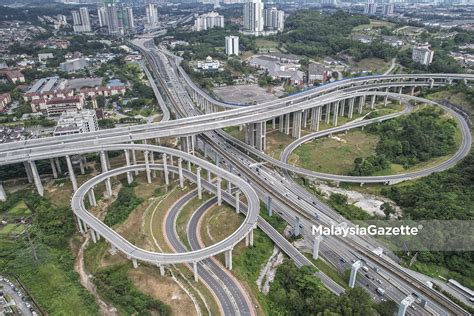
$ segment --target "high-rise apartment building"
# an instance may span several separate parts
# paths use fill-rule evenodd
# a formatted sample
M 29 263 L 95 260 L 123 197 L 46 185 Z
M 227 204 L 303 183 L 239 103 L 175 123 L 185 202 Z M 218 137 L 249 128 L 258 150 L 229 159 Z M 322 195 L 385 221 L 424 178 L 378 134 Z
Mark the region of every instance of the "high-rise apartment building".
M 78 11 L 76 10 L 72 11 L 73 25 L 74 32 L 80 33 L 81 32 L 91 32 L 91 28 L 89 12 L 87 7 L 81 7 Z
M 217 27 L 219 28 L 223 28 L 224 26 L 224 17 L 216 12 L 213 11 L 196 17 L 194 25 L 194 30 L 196 31 L 200 31 L 209 29 Z
M 244 4 L 243 10 L 244 30 L 252 33 L 256 35 L 264 31 L 264 18 L 263 14 L 264 8 L 264 4 L 259 0 L 250 0 Z
M 382 8 L 382 15 L 387 16 L 392 16 L 394 13 L 394 4 L 392 3 L 386 3 L 388 4 L 384 4 Z
M 155 27 L 158 26 L 158 12 L 157 8 L 155 4 L 148 4 L 146 7 L 146 13 L 147 25 L 151 27 Z
M 284 28 L 284 11 L 280 10 L 277 10 L 277 8 L 273 7 L 272 8 L 264 10 L 264 25 L 267 30 L 282 32 Z
M 376 13 L 377 7 L 377 6 L 374 0 L 368 0 L 366 4 L 365 5 L 364 10 L 364 14 L 374 15 Z
M 100 27 L 104 27 L 107 26 L 107 20 L 106 9 L 104 6 L 100 6 L 99 8 L 98 6 L 97 12 L 98 16 L 99 24 Z
M 119 30 L 121 34 L 126 34 L 133 33 L 135 29 L 135 25 L 133 13 L 133 9 L 130 7 L 120 7 L 118 11 L 118 16 Z
M 105 0 L 104 5 L 105 3 L 106 20 L 106 24 L 108 28 L 108 33 L 111 35 L 119 35 L 120 33 L 118 18 L 118 9 L 115 0 Z
M 225 53 L 230 56 L 230 55 L 234 55 L 238 56 L 239 54 L 239 37 L 237 36 L 226 36 L 225 39 Z
M 417 63 L 424 65 L 429 65 L 433 62 L 434 52 L 430 45 L 420 45 L 422 46 L 417 46 L 413 47 L 412 56 L 412 60 L 416 62 Z

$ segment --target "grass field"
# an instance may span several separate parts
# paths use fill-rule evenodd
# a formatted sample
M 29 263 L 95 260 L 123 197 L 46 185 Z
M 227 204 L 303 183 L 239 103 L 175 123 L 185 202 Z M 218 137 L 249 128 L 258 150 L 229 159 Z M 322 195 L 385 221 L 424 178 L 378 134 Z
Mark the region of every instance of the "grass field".
M 0 236 L 3 235 L 3 236 L 16 235 L 20 234 L 25 229 L 25 225 L 21 224 L 17 224 L 9 223 L 10 224 L 6 224 L 4 227 L 0 228 Z
M 310 170 L 344 175 L 353 170 L 353 163 L 355 158 L 360 157 L 367 157 L 374 153 L 375 147 L 378 141 L 378 137 L 374 135 L 370 135 L 360 130 L 352 130 L 345 134 L 338 134 L 334 136 L 338 138 L 327 138 L 319 139 L 303 144 L 296 149 L 290 157 L 290 161 L 296 161 L 299 166 Z
M 17 217 L 22 216 L 26 216 L 31 215 L 31 211 L 29 209 L 26 205 L 24 201 L 19 201 L 14 207 L 9 210 L 8 210 L 7 214 L 10 216 L 14 216 Z
M 375 73 L 382 73 L 388 69 L 390 64 L 390 62 L 386 62 L 385 60 L 378 58 L 365 58 L 356 63 L 356 67 L 358 67 L 363 68 Z

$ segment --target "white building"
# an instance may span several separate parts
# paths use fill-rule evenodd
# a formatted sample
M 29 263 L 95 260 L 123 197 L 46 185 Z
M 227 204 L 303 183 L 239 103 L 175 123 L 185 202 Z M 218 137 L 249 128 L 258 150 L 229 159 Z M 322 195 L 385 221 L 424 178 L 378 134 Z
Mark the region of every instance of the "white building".
M 198 61 L 197 66 L 197 68 L 203 71 L 216 71 L 218 70 L 220 66 L 220 62 L 217 60 L 213 60 L 212 57 L 208 56 L 205 61 Z
M 77 11 L 72 11 L 73 22 L 73 26 L 74 32 L 80 33 L 81 32 L 91 32 L 91 28 L 89 12 L 87 7 L 82 7 Z
M 147 23 L 149 27 L 154 27 L 158 26 L 158 12 L 157 8 L 155 4 L 148 4 L 146 7 L 146 15 Z
M 392 16 L 394 13 L 394 4 L 392 3 L 387 3 L 389 4 L 384 4 L 382 8 L 382 15 L 387 16 Z
M 81 111 L 67 111 L 63 113 L 60 117 L 53 133 L 54 136 L 58 136 L 91 132 L 99 130 L 97 118 L 95 110 L 83 110 Z
M 225 53 L 230 56 L 230 55 L 234 55 L 238 56 L 239 54 L 239 37 L 237 36 L 226 36 L 225 39 Z
M 267 30 L 271 30 L 280 32 L 283 31 L 284 27 L 284 11 L 280 10 L 277 10 L 277 8 L 273 7 L 272 8 L 264 10 L 264 25 Z
M 376 13 L 377 7 L 377 6 L 374 0 L 368 0 L 366 4 L 365 5 L 364 10 L 364 14 L 374 15 Z
M 80 70 L 88 66 L 88 60 L 83 58 L 75 58 L 77 59 L 66 60 L 66 61 L 61 63 L 60 65 L 60 69 L 66 72 L 74 72 L 78 70 Z
M 200 31 L 209 29 L 217 27 L 219 28 L 223 28 L 224 26 L 224 17 L 216 12 L 213 11 L 196 17 L 194 25 L 194 30 L 196 31 Z
M 108 33 L 111 35 L 119 35 L 120 33 L 118 18 L 118 9 L 114 0 L 109 0 L 105 1 L 105 10 L 106 24 L 108 28 Z
M 264 28 L 264 18 L 263 14 L 264 8 L 264 4 L 259 0 L 250 0 L 244 4 L 243 11 L 243 16 L 244 30 L 251 33 L 257 35 L 262 32 L 263 32 Z
M 99 22 L 99 26 L 102 27 L 108 26 L 107 25 L 107 19 L 106 8 L 102 6 L 97 9 L 97 13 Z
M 427 65 L 431 64 L 433 60 L 434 52 L 432 49 L 429 45 L 424 45 L 422 46 L 417 46 L 413 47 L 412 56 L 412 60 L 418 63 L 423 65 Z

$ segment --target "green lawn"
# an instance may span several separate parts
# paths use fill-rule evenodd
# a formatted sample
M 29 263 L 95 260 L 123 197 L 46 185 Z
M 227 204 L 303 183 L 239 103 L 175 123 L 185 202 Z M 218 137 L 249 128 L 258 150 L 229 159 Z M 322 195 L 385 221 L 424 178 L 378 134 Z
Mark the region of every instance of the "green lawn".
M 27 216 L 31 214 L 31 212 L 23 200 L 19 202 L 14 206 L 14 207 L 9 210 L 7 214 L 11 216 Z
M 15 235 L 19 234 L 24 230 L 25 226 L 26 225 L 20 224 L 16 224 L 10 223 L 1 228 L 0 231 L 0 235 L 8 236 L 9 235 Z
M 290 158 L 291 161 L 296 161 L 299 166 L 310 170 L 335 174 L 347 174 L 354 169 L 354 159 L 358 157 L 367 157 L 374 153 L 379 137 L 369 134 L 357 129 L 353 129 L 346 134 L 341 134 L 333 135 L 339 139 L 324 138 L 315 140 L 304 144 L 298 147 L 293 153 Z

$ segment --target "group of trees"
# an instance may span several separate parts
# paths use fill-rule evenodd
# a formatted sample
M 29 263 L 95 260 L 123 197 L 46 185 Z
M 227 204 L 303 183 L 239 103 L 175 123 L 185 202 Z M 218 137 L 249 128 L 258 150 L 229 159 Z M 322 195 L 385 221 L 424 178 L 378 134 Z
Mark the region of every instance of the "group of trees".
M 392 302 L 387 302 L 377 305 L 371 299 L 368 293 L 359 287 L 349 290 L 343 295 L 338 297 L 329 292 L 315 275 L 315 269 L 308 266 L 301 268 L 297 268 L 294 263 L 287 260 L 278 268 L 274 281 L 270 287 L 269 297 L 271 309 L 274 314 L 283 315 L 388 315 L 393 315 L 397 308 L 396 304 Z
M 456 135 L 456 122 L 452 119 L 447 119 L 442 117 L 444 110 L 431 107 L 426 107 L 409 115 L 385 122 L 381 124 L 375 124 L 368 127 L 367 132 L 380 135 L 380 140 L 376 147 L 376 154 L 365 159 L 359 158 L 355 159 L 354 164 L 354 169 L 351 174 L 361 176 L 371 175 L 377 172 L 388 168 L 391 162 L 402 165 L 407 168 L 435 157 L 445 156 L 454 149 L 456 143 L 455 139 Z
M 124 265 L 122 266 L 113 266 L 101 269 L 95 274 L 94 282 L 97 286 L 99 293 L 109 300 L 118 308 L 126 314 L 131 315 L 157 315 L 166 316 L 171 315 L 171 308 L 159 300 L 155 300 L 149 296 L 139 291 L 130 281 L 127 274 L 128 267 Z
M 126 220 L 131 212 L 139 205 L 143 202 L 142 198 L 136 196 L 133 183 L 130 185 L 124 183 L 118 194 L 117 198 L 109 207 L 106 215 L 104 219 L 104 223 L 109 226 L 113 226 L 117 224 L 121 223 Z
M 388 60 L 396 55 L 396 49 L 380 41 L 376 41 L 370 44 L 364 44 L 349 38 L 354 27 L 370 23 L 369 17 L 362 15 L 352 14 L 345 12 L 339 11 L 333 14 L 322 14 L 321 12 L 309 10 L 301 10 L 290 16 L 285 23 L 285 32 L 277 36 L 278 41 L 283 44 L 291 53 L 312 57 L 318 57 L 333 56 L 339 53 L 347 53 L 357 60 L 370 57 L 376 57 Z

